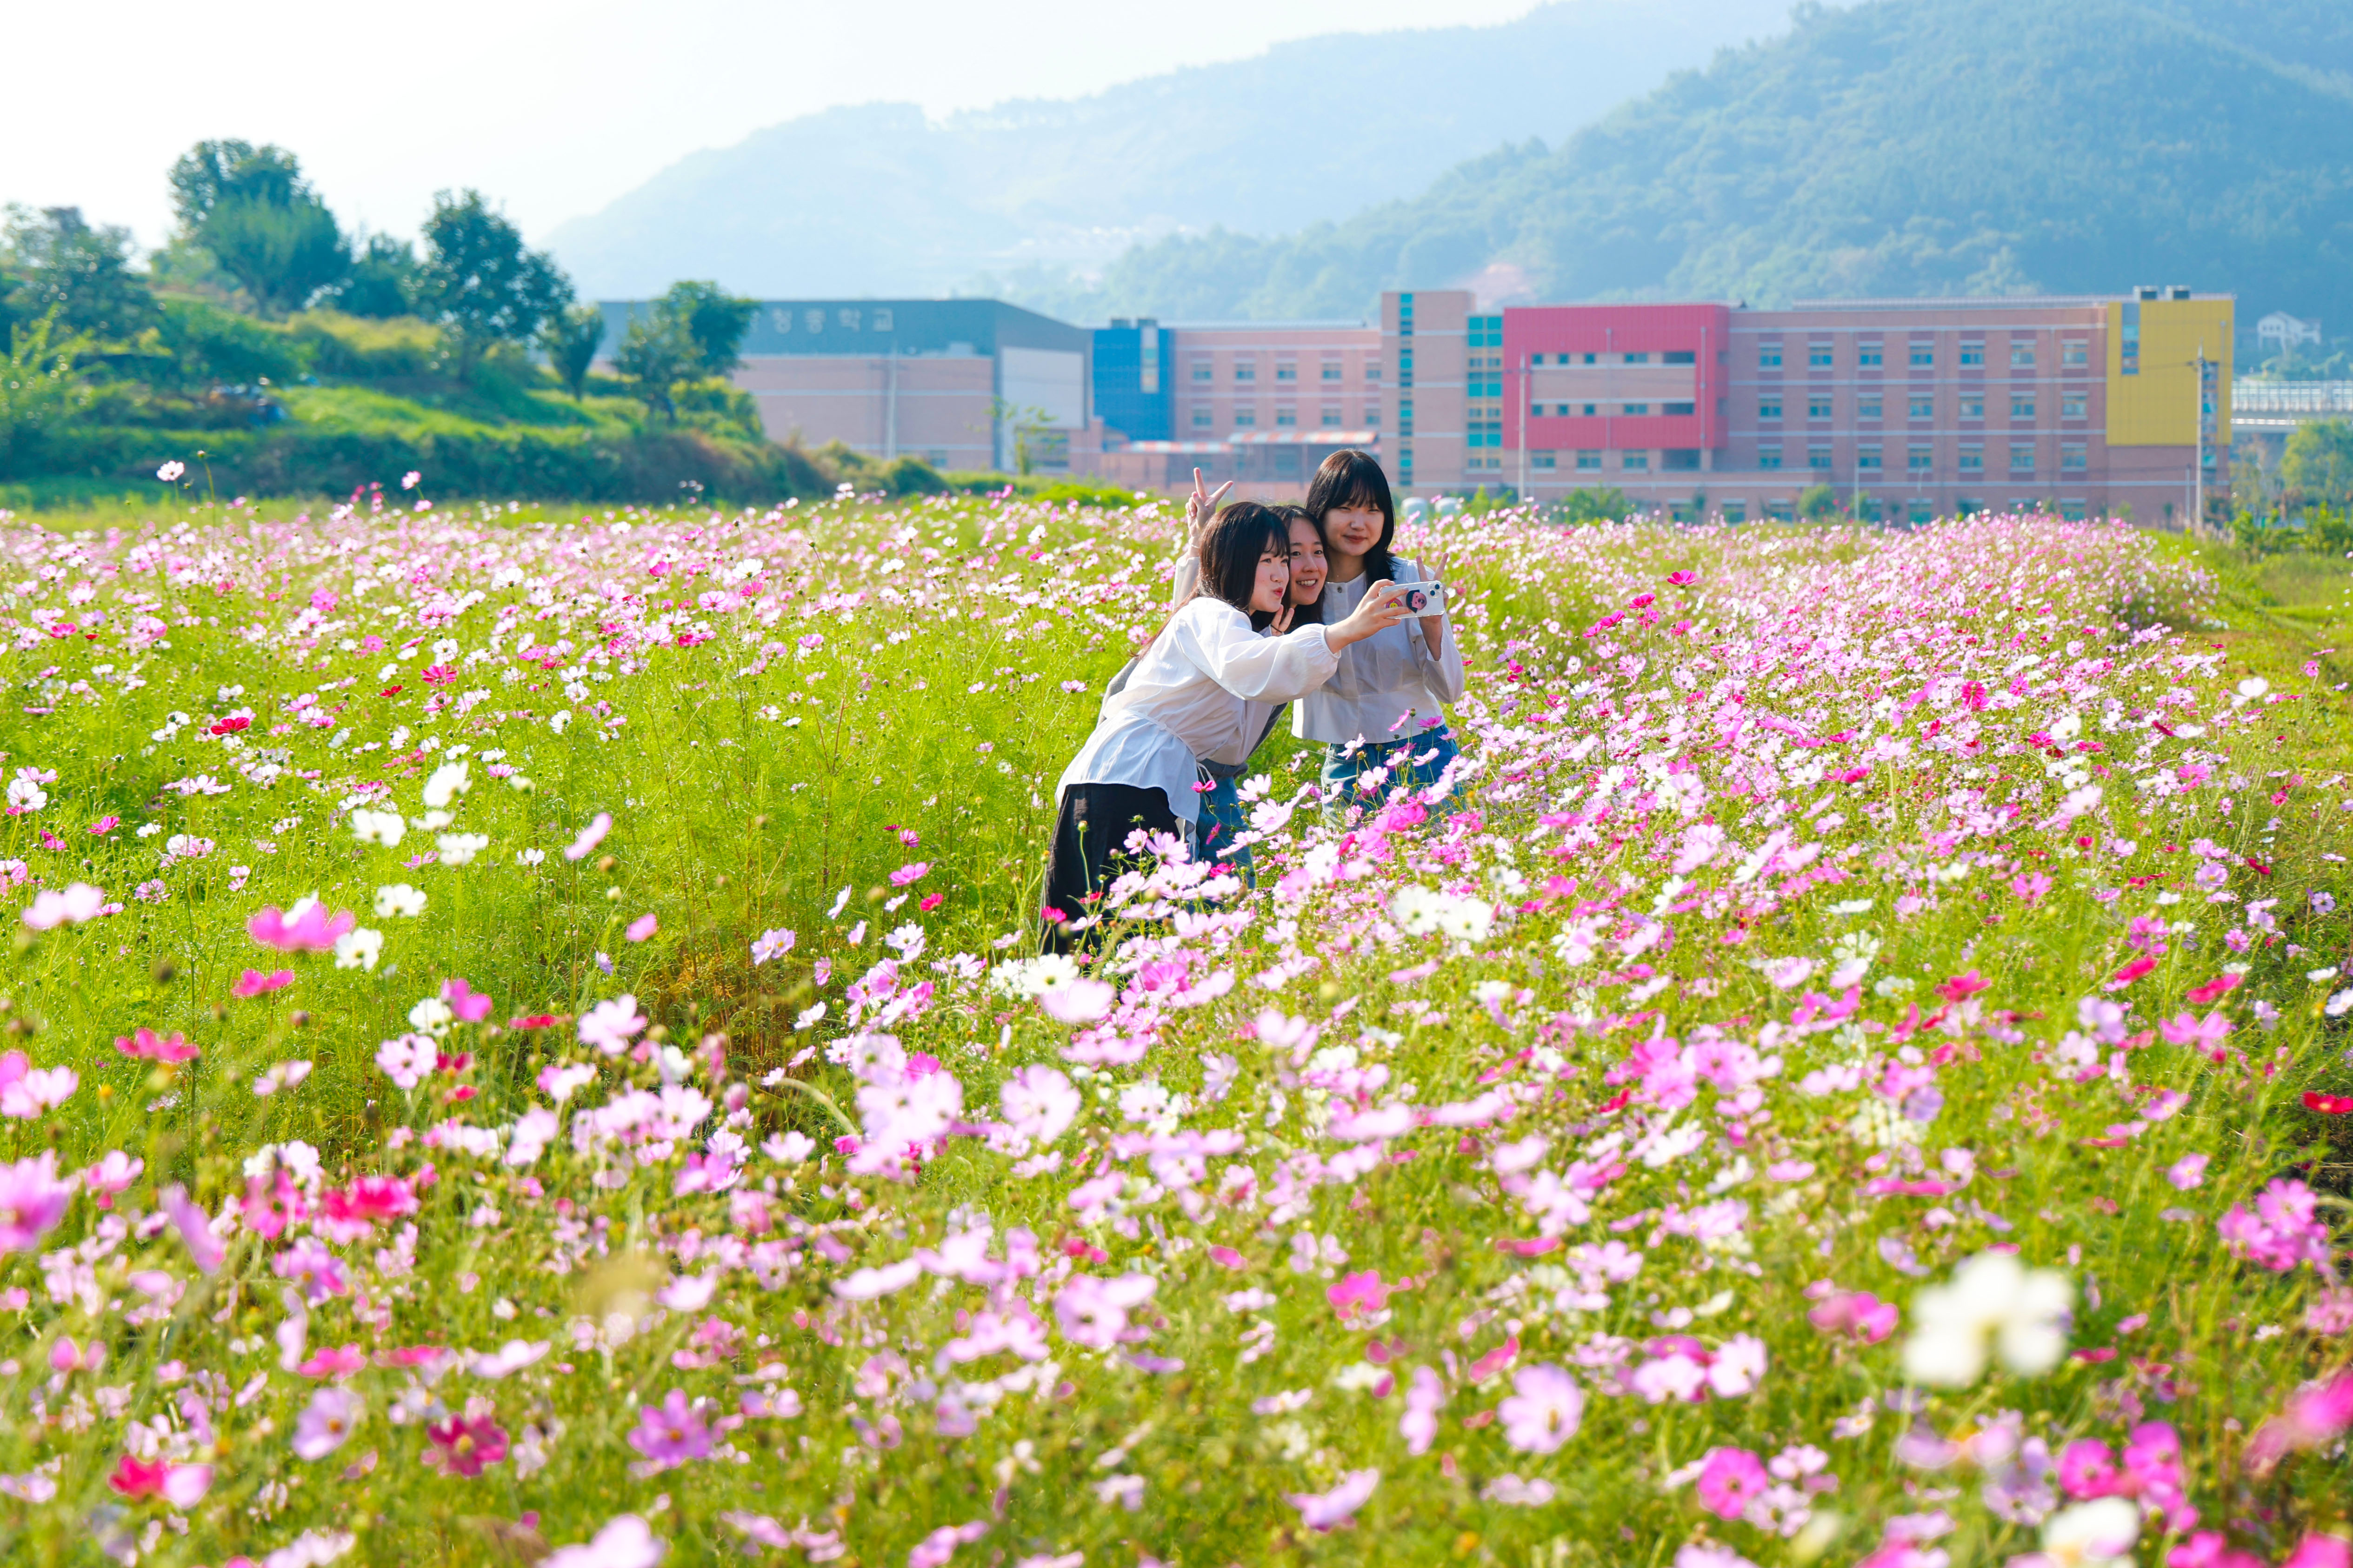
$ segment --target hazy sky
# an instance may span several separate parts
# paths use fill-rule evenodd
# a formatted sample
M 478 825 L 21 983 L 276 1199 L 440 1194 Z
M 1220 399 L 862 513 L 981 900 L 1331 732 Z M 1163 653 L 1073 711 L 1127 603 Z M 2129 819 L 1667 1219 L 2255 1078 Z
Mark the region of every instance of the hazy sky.
M 170 222 L 165 174 L 172 161 L 199 138 L 236 137 L 290 148 L 344 223 L 411 234 L 438 187 L 479 186 L 534 236 L 634 186 L 681 155 L 823 107 L 871 100 L 913 101 L 936 113 L 1022 97 L 1071 97 L 1177 67 L 1245 58 L 1278 41 L 1322 33 L 1503 21 L 1530 11 L 1535 0 L 1201 0 L 1173 8 L 1161 0 L 866 0 L 762 5 L 729 0 L 518 5 L 510 0 L 417 0 L 368 7 L 234 0 L 207 7 L 126 0 L 112 6 L 26 5 L 10 16 L 7 131 L 0 133 L 0 203 L 81 206 L 91 221 L 129 224 L 147 244 L 160 243 Z

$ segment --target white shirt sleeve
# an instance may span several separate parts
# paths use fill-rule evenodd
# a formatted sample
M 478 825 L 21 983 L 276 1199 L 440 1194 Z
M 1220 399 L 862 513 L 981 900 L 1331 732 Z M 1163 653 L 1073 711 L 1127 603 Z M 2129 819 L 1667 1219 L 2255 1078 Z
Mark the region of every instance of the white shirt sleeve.
M 1338 668 L 1338 655 L 1330 646 L 1325 626 L 1305 626 L 1276 638 L 1253 630 L 1246 615 L 1220 600 L 1196 598 L 1180 612 L 1168 632 L 1174 652 L 1234 696 L 1251 702 L 1276 703 L 1290 701 L 1323 686 Z

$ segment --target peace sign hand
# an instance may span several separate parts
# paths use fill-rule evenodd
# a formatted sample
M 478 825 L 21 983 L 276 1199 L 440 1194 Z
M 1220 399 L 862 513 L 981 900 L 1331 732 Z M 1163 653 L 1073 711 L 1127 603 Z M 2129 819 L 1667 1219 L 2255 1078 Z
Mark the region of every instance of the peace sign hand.
M 1229 480 L 1220 485 L 1213 494 L 1206 492 L 1202 471 L 1197 468 L 1193 471 L 1193 491 L 1187 500 L 1186 512 L 1188 540 L 1198 541 L 1208 521 L 1213 517 L 1219 504 L 1233 487 L 1234 481 Z

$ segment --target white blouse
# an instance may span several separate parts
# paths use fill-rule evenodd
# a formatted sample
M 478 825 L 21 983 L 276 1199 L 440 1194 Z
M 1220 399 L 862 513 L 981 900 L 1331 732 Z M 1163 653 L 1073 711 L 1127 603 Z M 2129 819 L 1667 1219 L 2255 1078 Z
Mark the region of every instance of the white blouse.
M 1198 821 L 1197 758 L 1240 760 L 1266 723 L 1269 705 L 1293 700 L 1329 681 L 1341 662 L 1322 626 L 1303 627 L 1276 638 L 1253 629 L 1246 614 L 1221 600 L 1204 596 L 1188 602 L 1141 658 L 1122 689 L 1105 700 L 1097 727 L 1057 783 L 1057 798 L 1075 784 L 1096 783 L 1159 788 L 1180 821 Z
M 1294 733 L 1302 739 L 1342 745 L 1360 739 L 1369 744 L 1419 737 L 1427 721 L 1444 718 L 1443 704 L 1461 700 L 1465 688 L 1463 667 L 1449 616 L 1439 617 L 1440 651 L 1431 656 L 1419 622 L 1409 619 L 1370 636 L 1342 651 L 1335 676 L 1294 709 Z M 1349 582 L 1327 581 L 1322 598 L 1323 620 L 1336 625 L 1359 607 L 1371 579 L 1368 572 Z M 1393 556 L 1392 581 L 1401 584 L 1424 580 L 1418 564 L 1401 556 Z

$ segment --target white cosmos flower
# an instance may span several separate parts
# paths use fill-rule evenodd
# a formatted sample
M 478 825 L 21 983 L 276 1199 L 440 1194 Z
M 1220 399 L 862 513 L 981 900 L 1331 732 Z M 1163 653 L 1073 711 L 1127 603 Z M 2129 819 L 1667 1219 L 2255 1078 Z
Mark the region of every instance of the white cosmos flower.
M 1903 1352 L 1906 1375 L 1922 1384 L 1955 1387 L 1974 1384 L 1986 1369 L 1989 1337 L 2006 1367 L 2023 1375 L 2041 1375 L 2056 1366 L 2066 1348 L 2066 1327 L 2073 1293 L 2067 1277 L 2053 1270 L 2027 1270 L 2010 1254 L 1988 1250 L 1960 1264 L 1949 1283 L 1919 1290 L 1913 1304 L 1914 1331 Z
M 470 864 L 482 849 L 486 848 L 490 841 L 487 836 L 479 834 L 443 834 L 437 839 L 440 864 L 455 867 Z
M 380 918 L 419 916 L 427 907 L 427 900 L 426 893 L 406 882 L 380 886 L 375 891 L 375 912 Z
M 397 847 L 405 833 L 406 825 L 397 811 L 377 811 L 358 807 L 351 813 L 350 823 L 355 836 L 362 843 L 376 843 L 387 847 Z
M 466 793 L 470 787 L 468 763 L 461 760 L 442 764 L 429 776 L 423 791 L 423 802 L 428 808 L 440 809 L 448 807 L 456 796 Z
M 2073 1505 L 2053 1515 L 2043 1526 L 2042 1557 L 2055 1568 L 2131 1568 L 2133 1549 L 2141 1528 L 2139 1505 L 2123 1497 L 2106 1497 Z
M 336 939 L 334 945 L 336 967 L 340 969 L 357 968 L 371 972 L 376 967 L 383 942 L 382 931 L 368 928 L 357 928 Z

